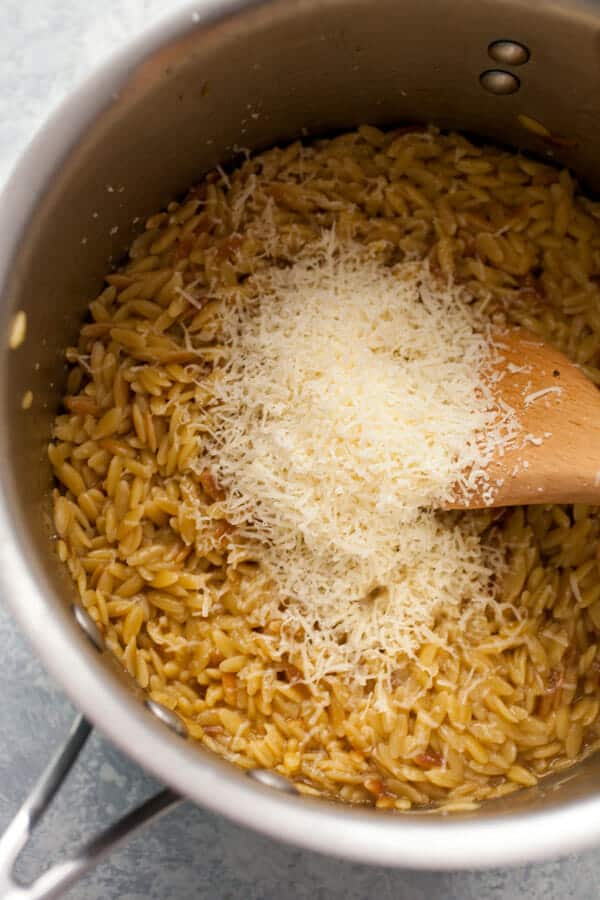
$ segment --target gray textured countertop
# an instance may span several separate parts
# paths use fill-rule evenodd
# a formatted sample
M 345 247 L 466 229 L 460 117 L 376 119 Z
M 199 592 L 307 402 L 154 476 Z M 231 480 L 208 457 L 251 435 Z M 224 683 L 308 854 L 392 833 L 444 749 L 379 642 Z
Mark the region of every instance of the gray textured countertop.
M 599 895 L 600 851 L 530 867 L 477 873 L 432 874 L 374 868 L 342 862 L 274 843 L 186 803 L 135 837 L 74 888 L 68 895 L 76 900 L 190 900 L 195 897 L 216 900 L 311 900 L 343 898 L 350 900 L 515 900 L 522 897 L 532 900 L 589 900 Z M 177 0 L 103 0 L 99 6 L 86 0 L 0 0 L 0 184 L 37 124 L 76 81 L 115 45 L 143 28 L 162 11 L 184 4 Z M 72 706 L 42 669 L 6 611 L 0 605 L 0 830 L 6 825 L 75 715 Z M 60 857 L 157 789 L 155 781 L 95 733 L 85 749 L 76 768 L 20 862 L 19 872 L 25 879 L 37 875 L 44 863 Z

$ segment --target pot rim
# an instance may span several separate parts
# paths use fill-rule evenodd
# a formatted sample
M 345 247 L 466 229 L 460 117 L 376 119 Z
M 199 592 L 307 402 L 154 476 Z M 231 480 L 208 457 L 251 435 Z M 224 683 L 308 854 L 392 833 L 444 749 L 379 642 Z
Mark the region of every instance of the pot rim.
M 50 588 L 41 572 L 33 570 L 26 543 L 13 527 L 19 508 L 9 480 L 5 476 L 0 487 L 0 587 L 19 623 L 46 667 L 72 700 L 122 751 L 177 791 L 209 809 L 268 836 L 310 849 L 365 863 L 429 870 L 462 869 L 524 863 L 573 852 L 600 843 L 600 794 L 538 812 L 459 817 L 401 815 L 349 807 L 329 801 L 284 795 L 245 777 L 240 770 L 218 758 L 202 753 L 166 732 L 125 689 L 117 692 L 94 651 L 75 641 L 49 599 Z M 167 16 L 113 54 L 62 102 L 38 131 L 14 169 L 3 192 L 0 210 L 0 233 L 7 236 L 0 244 L 0 284 L 6 285 L 21 233 L 30 225 L 38 202 L 69 150 L 110 101 L 133 67 L 173 40 L 191 31 L 261 6 L 277 6 L 287 0 L 201 0 Z M 6 437 L 0 434 L 0 456 L 7 463 Z

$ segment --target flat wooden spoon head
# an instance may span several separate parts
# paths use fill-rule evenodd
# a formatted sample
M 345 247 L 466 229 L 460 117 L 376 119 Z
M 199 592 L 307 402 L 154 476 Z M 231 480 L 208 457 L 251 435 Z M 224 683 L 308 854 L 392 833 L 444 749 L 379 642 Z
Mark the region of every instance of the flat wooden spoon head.
M 493 459 L 486 469 L 487 481 L 492 487 L 491 503 L 487 490 L 457 501 L 453 508 L 475 508 L 534 504 L 571 503 L 600 504 L 600 390 L 564 355 L 531 333 L 518 329 L 510 329 L 496 336 L 499 357 L 489 381 L 495 397 L 513 409 L 520 424 L 521 434 L 514 443 Z

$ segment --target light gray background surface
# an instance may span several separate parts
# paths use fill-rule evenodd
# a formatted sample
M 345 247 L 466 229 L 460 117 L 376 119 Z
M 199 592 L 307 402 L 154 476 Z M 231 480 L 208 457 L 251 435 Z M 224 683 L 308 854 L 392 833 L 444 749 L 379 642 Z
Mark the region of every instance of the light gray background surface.
M 186 803 L 133 839 L 68 893 L 73 900 L 304 900 L 511 900 L 522 897 L 531 900 L 589 900 L 600 896 L 600 850 L 537 866 L 501 871 L 437 874 L 380 869 L 338 861 L 274 843 Z M 6 0 L 0 0 L 0 184 L 37 126 L 66 92 L 114 47 L 169 10 L 186 4 L 178 0 Z M 0 605 L 0 830 L 6 825 L 73 718 L 75 712 L 59 688 L 47 677 L 6 611 Z M 57 858 L 157 789 L 154 781 L 96 733 L 87 746 L 78 765 L 20 863 L 19 871 L 26 879 L 39 872 L 44 863 Z

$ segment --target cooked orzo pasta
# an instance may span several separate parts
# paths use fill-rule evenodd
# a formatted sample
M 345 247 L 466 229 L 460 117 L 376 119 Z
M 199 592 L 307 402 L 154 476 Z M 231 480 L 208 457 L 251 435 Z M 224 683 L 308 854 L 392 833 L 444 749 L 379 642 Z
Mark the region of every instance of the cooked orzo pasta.
M 281 650 L 282 621 L 259 615 L 270 588 L 255 562 L 238 553 L 231 526 L 222 513 L 223 491 L 210 468 L 198 469 L 211 381 L 227 354 L 219 341 L 218 306 L 252 276 L 271 266 L 288 266 L 326 231 L 368 247 L 383 267 L 425 257 L 436 278 L 461 284 L 477 304 L 543 336 L 579 363 L 593 381 L 600 383 L 600 205 L 582 196 L 569 172 L 430 128 L 387 131 L 365 126 L 338 138 L 263 152 L 229 173 L 213 171 L 181 201 L 150 218 L 121 269 L 110 274 L 67 358 L 71 364 L 62 414 L 57 417 L 49 454 L 58 482 L 53 501 L 58 555 L 68 567 L 84 605 L 127 670 L 154 699 L 177 711 L 195 739 L 241 766 L 275 768 L 303 791 L 400 811 L 434 804 L 461 810 L 484 799 L 503 796 L 569 764 L 596 745 L 599 736 L 600 588 L 598 557 L 599 511 L 585 507 L 538 506 L 456 517 L 507 555 L 496 589 L 507 615 L 474 615 L 459 642 L 447 623 L 443 642 L 435 634 L 411 655 L 397 655 L 389 678 L 374 697 L 373 682 L 333 672 L 311 681 L 302 670 L 301 659 Z

